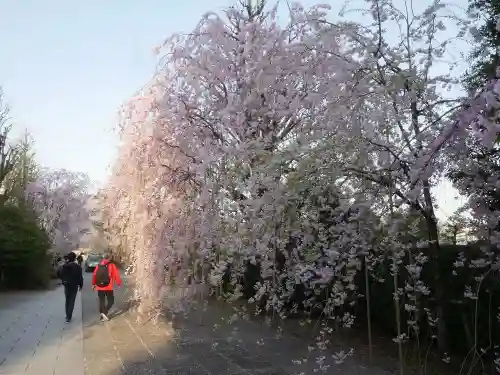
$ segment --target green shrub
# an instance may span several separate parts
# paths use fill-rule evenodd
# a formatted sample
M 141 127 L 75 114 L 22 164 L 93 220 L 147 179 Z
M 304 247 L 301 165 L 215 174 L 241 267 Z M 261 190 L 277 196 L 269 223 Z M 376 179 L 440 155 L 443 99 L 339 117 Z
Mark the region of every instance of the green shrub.
M 49 236 L 38 226 L 35 214 L 26 207 L 19 207 L 11 204 L 7 204 L 0 208 L 0 286 L 4 288 L 41 288 L 46 287 L 50 279 L 51 268 L 51 257 L 47 254 L 51 246 Z

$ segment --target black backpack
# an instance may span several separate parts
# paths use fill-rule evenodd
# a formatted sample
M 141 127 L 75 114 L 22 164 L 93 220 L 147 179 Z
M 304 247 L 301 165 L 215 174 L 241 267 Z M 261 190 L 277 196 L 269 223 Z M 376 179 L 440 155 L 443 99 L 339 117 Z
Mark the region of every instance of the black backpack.
M 97 267 L 95 279 L 97 287 L 105 287 L 109 285 L 111 281 L 109 275 L 109 263 L 105 263 L 107 264 L 99 264 Z
M 59 277 L 61 280 L 63 284 L 68 284 L 71 280 L 71 269 L 69 265 L 69 263 L 64 263 L 60 268 L 59 273 Z

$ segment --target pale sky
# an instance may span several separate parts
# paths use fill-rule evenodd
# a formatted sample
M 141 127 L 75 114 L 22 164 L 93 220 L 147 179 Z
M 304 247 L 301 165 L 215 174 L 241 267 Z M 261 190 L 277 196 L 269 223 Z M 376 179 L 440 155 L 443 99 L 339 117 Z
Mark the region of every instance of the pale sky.
M 11 115 L 15 128 L 14 135 L 20 135 L 26 127 L 35 139 L 37 156 L 40 163 L 48 167 L 69 169 L 88 173 L 91 179 L 103 182 L 106 177 L 106 169 L 113 159 L 117 143 L 112 131 L 115 121 L 116 112 L 120 105 L 152 76 L 158 59 L 152 52 L 154 47 L 172 33 L 191 30 L 204 12 L 236 3 L 231 0 L 184 0 L 180 1 L 158 0 L 88 0 L 84 1 L 64 0 L 0 0 L 0 84 L 3 88 L 5 97 L 12 110 Z M 301 3 L 307 6 L 320 2 L 333 4 L 337 10 L 342 0 L 319 1 L 306 0 Z M 454 211 L 453 202 L 445 203 L 441 210 L 448 215 Z M 437 193 L 445 199 L 452 196 L 446 186 Z M 465 0 L 454 2 L 465 4 Z

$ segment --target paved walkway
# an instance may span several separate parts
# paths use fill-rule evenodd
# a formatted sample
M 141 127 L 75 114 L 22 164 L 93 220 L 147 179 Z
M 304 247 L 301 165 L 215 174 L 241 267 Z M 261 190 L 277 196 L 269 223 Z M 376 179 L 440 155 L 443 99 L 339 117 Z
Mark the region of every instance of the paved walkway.
M 81 305 L 80 293 L 77 298 L 73 320 L 71 324 L 65 324 L 64 303 L 64 294 L 61 287 L 54 290 L 42 292 L 0 293 L 0 375 L 18 375 L 22 374 L 43 375 L 84 375 L 83 354 L 83 343 Z
M 380 375 L 389 373 L 380 369 L 364 367 L 352 360 L 341 366 L 334 365 L 330 350 L 322 351 L 307 346 L 314 343 L 284 335 L 277 337 L 275 331 L 253 321 L 240 321 L 234 324 L 228 324 L 233 313 L 225 307 L 212 306 L 207 313 L 195 308 L 188 316 L 165 317 L 157 325 L 147 321 L 138 322 L 135 311 L 126 309 L 126 289 L 118 290 L 116 294 L 116 305 L 110 322 L 100 323 L 96 295 L 91 289 L 88 275 L 86 275 L 84 290 L 77 298 L 73 323 L 64 324 L 64 297 L 62 287 L 52 291 L 33 293 L 0 294 L 0 375 L 18 375 L 22 374 L 43 375 L 249 375 L 289 375 L 321 373 L 355 375 L 361 374 Z
M 335 365 L 331 350 L 320 350 L 312 349 L 307 344 L 314 344 L 314 339 L 310 342 L 284 335 L 278 338 L 274 330 L 253 321 L 240 321 L 233 324 L 227 324 L 232 314 L 230 309 L 212 306 L 209 311 L 203 312 L 199 309 L 192 310 L 188 315 L 175 317 L 167 316 L 156 324 L 146 321 L 138 321 L 136 312 L 126 309 L 126 291 L 122 290 L 117 291 L 117 304 L 114 318 L 104 324 L 98 321 L 96 296 L 87 287 L 83 294 L 83 314 L 85 365 L 85 375 L 265 375 L 304 375 L 325 373 L 329 374 L 356 375 L 386 375 L 390 373 L 378 368 L 367 368 L 352 360 L 343 365 Z

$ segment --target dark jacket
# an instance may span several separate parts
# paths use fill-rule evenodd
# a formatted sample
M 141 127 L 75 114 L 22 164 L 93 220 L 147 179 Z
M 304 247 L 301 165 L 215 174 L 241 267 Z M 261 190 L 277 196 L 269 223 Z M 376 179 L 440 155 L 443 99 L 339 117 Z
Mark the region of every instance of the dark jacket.
M 81 266 L 74 262 L 68 262 L 59 268 L 57 275 L 62 281 L 64 286 L 74 287 L 78 287 L 83 288 L 83 279 L 82 270 Z

